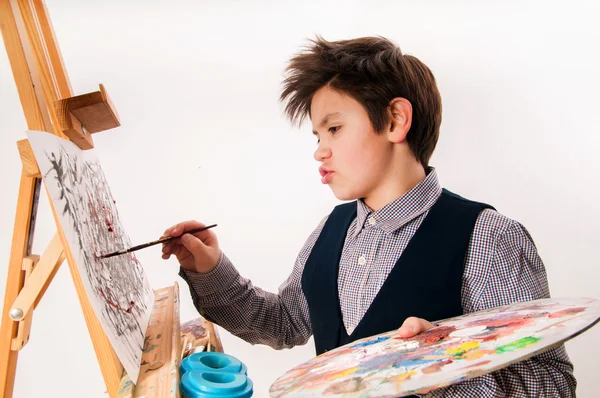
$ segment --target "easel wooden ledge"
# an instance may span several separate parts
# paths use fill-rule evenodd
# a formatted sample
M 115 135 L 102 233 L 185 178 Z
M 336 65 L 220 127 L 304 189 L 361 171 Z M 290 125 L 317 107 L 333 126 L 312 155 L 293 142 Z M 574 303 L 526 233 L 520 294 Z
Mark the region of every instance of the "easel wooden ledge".
M 58 231 L 41 256 L 31 253 L 41 182 L 41 175 L 28 140 L 20 140 L 17 145 L 22 162 L 22 167 L 2 316 L 0 334 L 0 396 L 10 398 L 13 392 L 18 353 L 29 341 L 33 311 L 39 303 L 62 262 L 67 260 L 84 316 L 110 398 L 142 396 L 179 396 L 178 378 L 178 365 L 181 359 L 181 338 L 179 328 L 179 289 L 177 285 L 155 291 L 156 300 L 146 336 L 146 342 L 162 340 L 157 349 L 144 351 L 140 377 L 134 389 L 115 354 L 88 300 L 73 256 L 51 200 L 50 204 Z M 0 0 L 0 27 L 25 116 L 28 129 L 50 132 L 60 137 L 69 139 L 82 149 L 93 149 L 92 134 L 120 126 L 119 117 L 104 87 L 100 85 L 99 91 L 77 96 L 73 94 L 54 33 L 43 0 Z M 206 321 L 211 334 L 211 345 L 222 351 L 222 345 L 213 325 Z

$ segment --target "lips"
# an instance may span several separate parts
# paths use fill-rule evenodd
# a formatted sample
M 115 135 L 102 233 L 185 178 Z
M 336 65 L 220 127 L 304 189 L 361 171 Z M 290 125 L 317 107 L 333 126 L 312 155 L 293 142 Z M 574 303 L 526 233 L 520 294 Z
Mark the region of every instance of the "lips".
M 319 172 L 321 176 L 321 180 L 323 184 L 327 184 L 330 182 L 333 171 L 321 166 L 320 168 L 319 166 Z

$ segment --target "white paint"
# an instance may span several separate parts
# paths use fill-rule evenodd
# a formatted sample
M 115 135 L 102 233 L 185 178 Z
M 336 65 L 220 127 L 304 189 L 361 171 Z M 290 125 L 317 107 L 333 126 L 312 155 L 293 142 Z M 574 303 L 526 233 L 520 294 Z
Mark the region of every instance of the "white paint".
M 483 325 L 485 326 L 477 326 L 454 331 L 450 334 L 450 336 L 460 338 L 464 337 L 475 336 L 484 332 L 487 327 L 487 326 Z

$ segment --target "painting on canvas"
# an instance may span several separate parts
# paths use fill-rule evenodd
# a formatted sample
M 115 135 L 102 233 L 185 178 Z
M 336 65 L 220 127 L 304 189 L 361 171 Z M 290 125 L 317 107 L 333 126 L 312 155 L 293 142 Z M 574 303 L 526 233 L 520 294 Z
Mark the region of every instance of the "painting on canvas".
M 70 141 L 46 132 L 30 131 L 27 134 L 45 184 L 79 270 L 89 300 L 115 352 L 133 382 L 137 381 L 146 331 L 154 300 L 154 294 L 143 268 L 133 253 L 102 259 L 99 255 L 131 247 L 131 243 L 120 221 L 115 201 L 94 150 L 83 151 Z
M 287 372 L 276 380 L 270 388 L 270 397 L 319 397 L 323 396 L 351 398 L 382 397 L 400 397 L 428 391 L 482 375 L 536 355 L 581 333 L 596 324 L 600 318 L 600 304 L 598 300 L 584 298 L 560 299 L 544 299 L 505 306 L 452 318 L 438 322 L 439 326 L 408 339 L 401 338 L 393 331 L 359 340 L 320 355 Z

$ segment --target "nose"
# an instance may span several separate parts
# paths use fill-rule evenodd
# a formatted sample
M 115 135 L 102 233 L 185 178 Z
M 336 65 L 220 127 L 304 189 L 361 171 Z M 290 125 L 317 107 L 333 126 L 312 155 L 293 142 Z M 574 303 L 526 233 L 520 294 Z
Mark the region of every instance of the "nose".
M 314 151 L 314 156 L 315 160 L 320 161 L 320 162 L 331 157 L 331 149 L 325 144 L 323 140 L 321 140 L 315 152 Z

